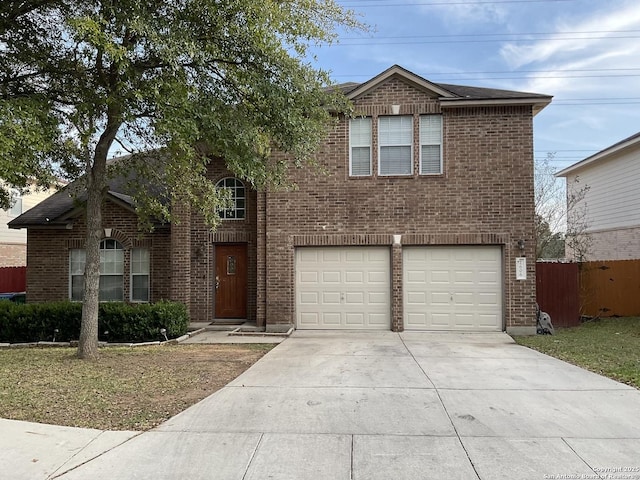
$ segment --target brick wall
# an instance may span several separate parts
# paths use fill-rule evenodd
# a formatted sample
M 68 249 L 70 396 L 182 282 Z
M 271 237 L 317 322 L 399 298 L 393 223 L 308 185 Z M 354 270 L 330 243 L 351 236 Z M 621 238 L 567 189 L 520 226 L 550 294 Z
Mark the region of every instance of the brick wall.
M 190 224 L 190 249 L 191 253 L 190 270 L 190 313 L 193 321 L 210 321 L 214 319 L 215 309 L 215 246 L 219 244 L 246 244 L 248 256 L 247 287 L 248 291 L 247 320 L 256 321 L 257 258 L 256 231 L 257 218 L 256 199 L 256 192 L 249 188 L 249 184 L 245 181 L 246 207 L 245 220 L 223 220 L 214 232 L 205 224 L 202 215 L 195 211 L 191 213 Z M 207 176 L 214 184 L 226 177 L 235 177 L 232 173 L 226 169 L 223 160 L 215 159 L 208 165 Z
M 330 244 L 321 239 L 339 236 L 343 245 L 391 244 L 391 235 L 421 236 L 421 244 L 503 244 L 505 321 L 508 328 L 535 325 L 535 287 L 534 236 L 532 107 L 522 106 L 442 109 L 436 100 L 397 79 L 393 78 L 356 102 L 356 111 L 373 116 L 373 177 L 349 178 L 348 121 L 343 118 L 316 155 L 326 174 L 310 168 L 291 171 L 299 189 L 289 192 L 269 192 L 265 201 L 266 222 L 259 234 L 265 236 L 266 274 L 262 288 L 266 290 L 265 315 L 267 324 L 294 324 L 294 238 L 309 237 L 309 244 Z M 389 114 L 392 104 L 400 104 L 400 115 L 414 115 L 414 174 L 410 176 L 377 177 L 377 115 Z M 443 113 L 444 173 L 439 176 L 418 176 L 418 120 L 421 113 Z M 518 239 L 525 239 L 525 255 L 529 258 L 527 281 L 516 281 L 514 263 L 521 251 L 515 246 Z M 394 249 L 392 279 L 394 304 L 402 298 L 398 254 Z M 391 311 L 394 325 L 399 328 L 400 304 Z
M 26 266 L 26 244 L 0 244 L 0 267 L 21 266 Z
M 587 246 L 587 252 L 585 260 L 621 260 L 640 259 L 640 227 L 633 227 L 629 228 L 623 228 L 590 232 L 587 234 L 589 239 L 584 242 Z M 567 247 L 566 258 L 573 258 L 574 254 L 569 247 Z
M 85 220 L 81 217 L 75 220 L 71 229 L 29 228 L 27 236 L 27 302 L 37 302 L 69 299 L 69 249 L 83 248 L 85 239 Z M 137 218 L 135 214 L 111 202 L 107 202 L 107 207 L 103 208 L 103 221 L 105 229 L 111 229 L 110 236 L 120 242 L 124 249 L 124 297 L 128 300 L 130 292 L 130 249 L 137 247 L 145 247 L 150 249 L 150 274 L 151 278 L 150 293 L 151 301 L 170 298 L 171 269 L 170 264 L 170 237 L 168 228 L 158 228 L 154 234 L 139 234 L 137 227 Z

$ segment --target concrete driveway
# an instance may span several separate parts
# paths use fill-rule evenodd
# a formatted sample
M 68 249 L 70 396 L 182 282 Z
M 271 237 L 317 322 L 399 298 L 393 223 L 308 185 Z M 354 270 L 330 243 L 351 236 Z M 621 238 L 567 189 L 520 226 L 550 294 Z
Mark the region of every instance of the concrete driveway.
M 484 479 L 613 478 L 640 479 L 640 391 L 517 345 L 505 334 L 296 332 L 228 386 L 151 431 L 138 435 L 60 477 L 65 480 L 88 479 L 296 479 L 368 480 L 381 479 Z

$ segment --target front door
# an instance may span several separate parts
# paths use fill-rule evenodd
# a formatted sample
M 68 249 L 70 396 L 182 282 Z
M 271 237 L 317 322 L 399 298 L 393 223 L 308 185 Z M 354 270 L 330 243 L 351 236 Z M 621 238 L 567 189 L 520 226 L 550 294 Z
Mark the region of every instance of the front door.
M 215 280 L 215 318 L 246 318 L 247 310 L 247 244 L 239 245 L 215 245 L 215 254 L 216 273 Z

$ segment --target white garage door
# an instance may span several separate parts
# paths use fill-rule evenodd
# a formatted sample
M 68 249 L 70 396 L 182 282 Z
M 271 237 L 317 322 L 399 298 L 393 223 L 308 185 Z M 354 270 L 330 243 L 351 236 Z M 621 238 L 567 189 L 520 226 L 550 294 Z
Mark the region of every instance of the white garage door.
M 296 313 L 297 329 L 390 329 L 390 257 L 388 248 L 372 247 L 301 247 L 296 250 Z
M 502 331 L 502 256 L 500 247 L 488 246 L 448 246 L 446 247 L 407 247 L 403 249 L 403 273 L 404 321 L 405 329 L 412 330 Z

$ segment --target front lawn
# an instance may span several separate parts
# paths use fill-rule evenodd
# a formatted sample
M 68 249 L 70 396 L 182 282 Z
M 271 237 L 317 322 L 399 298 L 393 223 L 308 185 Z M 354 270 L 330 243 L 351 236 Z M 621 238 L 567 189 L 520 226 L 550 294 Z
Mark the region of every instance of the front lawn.
M 0 350 L 0 417 L 10 419 L 52 424 L 112 430 L 146 430 L 152 428 L 221 388 L 244 371 L 271 349 L 273 345 L 248 344 L 244 345 L 184 345 L 123 348 L 105 348 L 100 350 L 100 357 L 96 362 L 76 359 L 76 348 L 29 348 Z
M 640 389 L 640 317 L 626 317 L 624 318 L 606 318 L 587 322 L 577 327 L 570 328 L 556 329 L 556 335 L 515 337 L 516 342 L 555 357 L 635 387 Z

